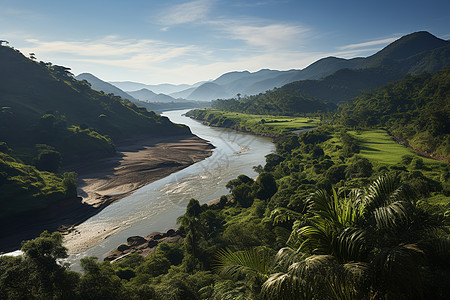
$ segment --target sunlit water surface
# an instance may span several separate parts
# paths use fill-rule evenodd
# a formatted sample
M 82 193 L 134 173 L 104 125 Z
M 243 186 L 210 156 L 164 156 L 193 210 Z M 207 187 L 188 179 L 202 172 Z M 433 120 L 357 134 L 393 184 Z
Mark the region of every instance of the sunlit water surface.
M 225 186 L 228 181 L 242 174 L 252 177 L 257 177 L 252 167 L 265 164 L 265 156 L 274 150 L 274 145 L 269 138 L 261 137 L 245 134 L 222 128 L 208 127 L 183 115 L 188 110 L 179 110 L 162 113 L 175 123 L 184 124 L 190 127 L 192 133 L 208 141 L 216 147 L 211 156 L 204 160 L 139 189 L 133 194 L 106 208 L 96 215 L 85 221 L 82 225 L 85 228 L 116 228 L 115 233 L 104 239 L 96 245 L 80 253 L 72 254 L 68 260 L 72 265 L 72 270 L 79 270 L 79 259 L 88 256 L 95 256 L 102 260 L 106 253 L 114 249 L 120 244 L 126 242 L 127 237 L 138 235 L 145 236 L 155 231 L 165 231 L 176 226 L 176 218 L 184 213 L 188 202 L 192 198 L 198 199 L 202 204 L 228 193 Z

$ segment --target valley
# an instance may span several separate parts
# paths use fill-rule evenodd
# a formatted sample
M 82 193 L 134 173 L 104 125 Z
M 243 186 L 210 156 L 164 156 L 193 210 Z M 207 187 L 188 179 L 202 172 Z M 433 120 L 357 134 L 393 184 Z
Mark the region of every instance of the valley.
M 0 256 L 0 298 L 149 299 L 444 299 L 449 294 L 450 204 L 450 42 L 423 31 L 402 36 L 372 55 L 352 58 L 323 57 L 303 69 L 246 71 L 231 71 L 213 79 L 192 84 L 169 84 L 151 85 L 128 81 L 106 82 L 89 73 L 74 76 L 69 68 L 28 58 L 8 45 L 0 45 L 0 62 L 6 72 L 0 73 L 0 243 L 4 252 L 21 248 L 22 256 Z

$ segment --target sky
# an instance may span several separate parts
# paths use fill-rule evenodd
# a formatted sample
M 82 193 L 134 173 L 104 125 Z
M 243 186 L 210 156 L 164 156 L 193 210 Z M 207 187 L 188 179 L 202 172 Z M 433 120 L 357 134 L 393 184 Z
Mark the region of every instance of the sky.
M 302 69 L 320 58 L 331 56 L 346 58 L 372 55 L 403 35 L 425 30 L 442 39 L 450 40 L 450 1 L 446 0 L 402 0 L 354 1 L 318 0 L 314 1 L 294 0 L 252 0 L 244 1 L 222 0 L 198 0 L 190 1 L 168 0 L 82 0 L 72 1 L 50 0 L 0 0 L 0 40 L 4 40 L 27 56 L 33 52 L 38 60 L 69 67 L 75 75 L 85 72 L 91 73 L 105 81 L 132 81 L 150 84 L 170 83 L 175 84 L 192 84 L 196 82 L 214 79 L 227 72 L 247 70 L 253 72 L 263 69 L 287 70 L 292 69 Z

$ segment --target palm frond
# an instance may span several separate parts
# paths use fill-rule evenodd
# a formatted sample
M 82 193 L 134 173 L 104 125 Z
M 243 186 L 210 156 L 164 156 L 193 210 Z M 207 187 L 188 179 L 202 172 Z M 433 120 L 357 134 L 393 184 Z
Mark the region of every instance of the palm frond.
M 410 205 L 406 202 L 402 201 L 397 201 L 389 204 L 385 206 L 379 207 L 373 211 L 373 216 L 377 229 L 383 229 L 394 228 L 400 225 L 408 219 Z
M 273 264 L 273 258 L 268 255 L 265 251 L 257 251 L 254 249 L 249 249 L 247 250 L 234 252 L 228 249 L 218 249 L 215 260 L 213 264 L 213 269 L 222 275 L 226 276 L 235 277 L 240 274 L 244 273 L 245 274 L 252 273 L 267 278 L 270 266 Z
M 352 228 L 344 228 L 332 241 L 332 245 L 333 253 L 338 260 L 343 262 L 348 261 L 352 261 L 360 259 L 366 251 L 366 235 L 364 230 Z
M 299 297 L 299 287 L 302 286 L 300 278 L 290 275 L 286 273 L 274 273 L 263 283 L 261 293 L 264 299 L 278 299 L 282 300 L 299 299 L 303 299 Z
M 271 212 L 270 218 L 273 220 L 273 224 L 275 225 L 280 223 L 284 223 L 293 220 L 297 220 L 304 219 L 304 218 L 303 214 L 294 211 L 286 208 L 277 208 Z
M 376 289 L 384 293 L 389 293 L 393 294 L 398 293 L 406 296 L 409 295 L 419 299 L 422 292 L 422 266 L 424 259 L 424 252 L 415 244 L 406 244 L 402 245 L 399 245 L 393 248 L 387 248 L 382 250 L 374 259 L 375 283 Z
M 305 254 L 293 249 L 289 247 L 284 247 L 279 250 L 275 258 L 277 263 L 281 268 L 288 269 L 290 265 L 301 260 L 305 257 Z

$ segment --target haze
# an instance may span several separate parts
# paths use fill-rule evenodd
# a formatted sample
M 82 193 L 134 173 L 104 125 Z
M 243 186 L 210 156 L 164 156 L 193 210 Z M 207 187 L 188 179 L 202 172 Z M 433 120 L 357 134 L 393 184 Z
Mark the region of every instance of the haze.
M 448 15 L 450 5 L 449 1 L 373 1 L 369 2 L 353 1 L 338 2 L 334 1 L 231 1 L 209 0 L 185 1 L 75 1 L 21 1 L 7 0 L 0 3 L 0 37 L 25 54 L 34 53 L 38 60 L 47 61 L 72 68 L 74 74 L 88 72 L 108 81 L 135 81 L 149 84 L 168 83 L 192 83 L 215 78 L 226 72 L 248 70 L 252 72 L 265 68 L 281 70 L 301 69 L 320 58 L 328 56 L 336 56 L 346 58 L 371 55 L 404 34 L 421 30 L 428 31 L 443 39 L 450 39 L 450 29 Z

